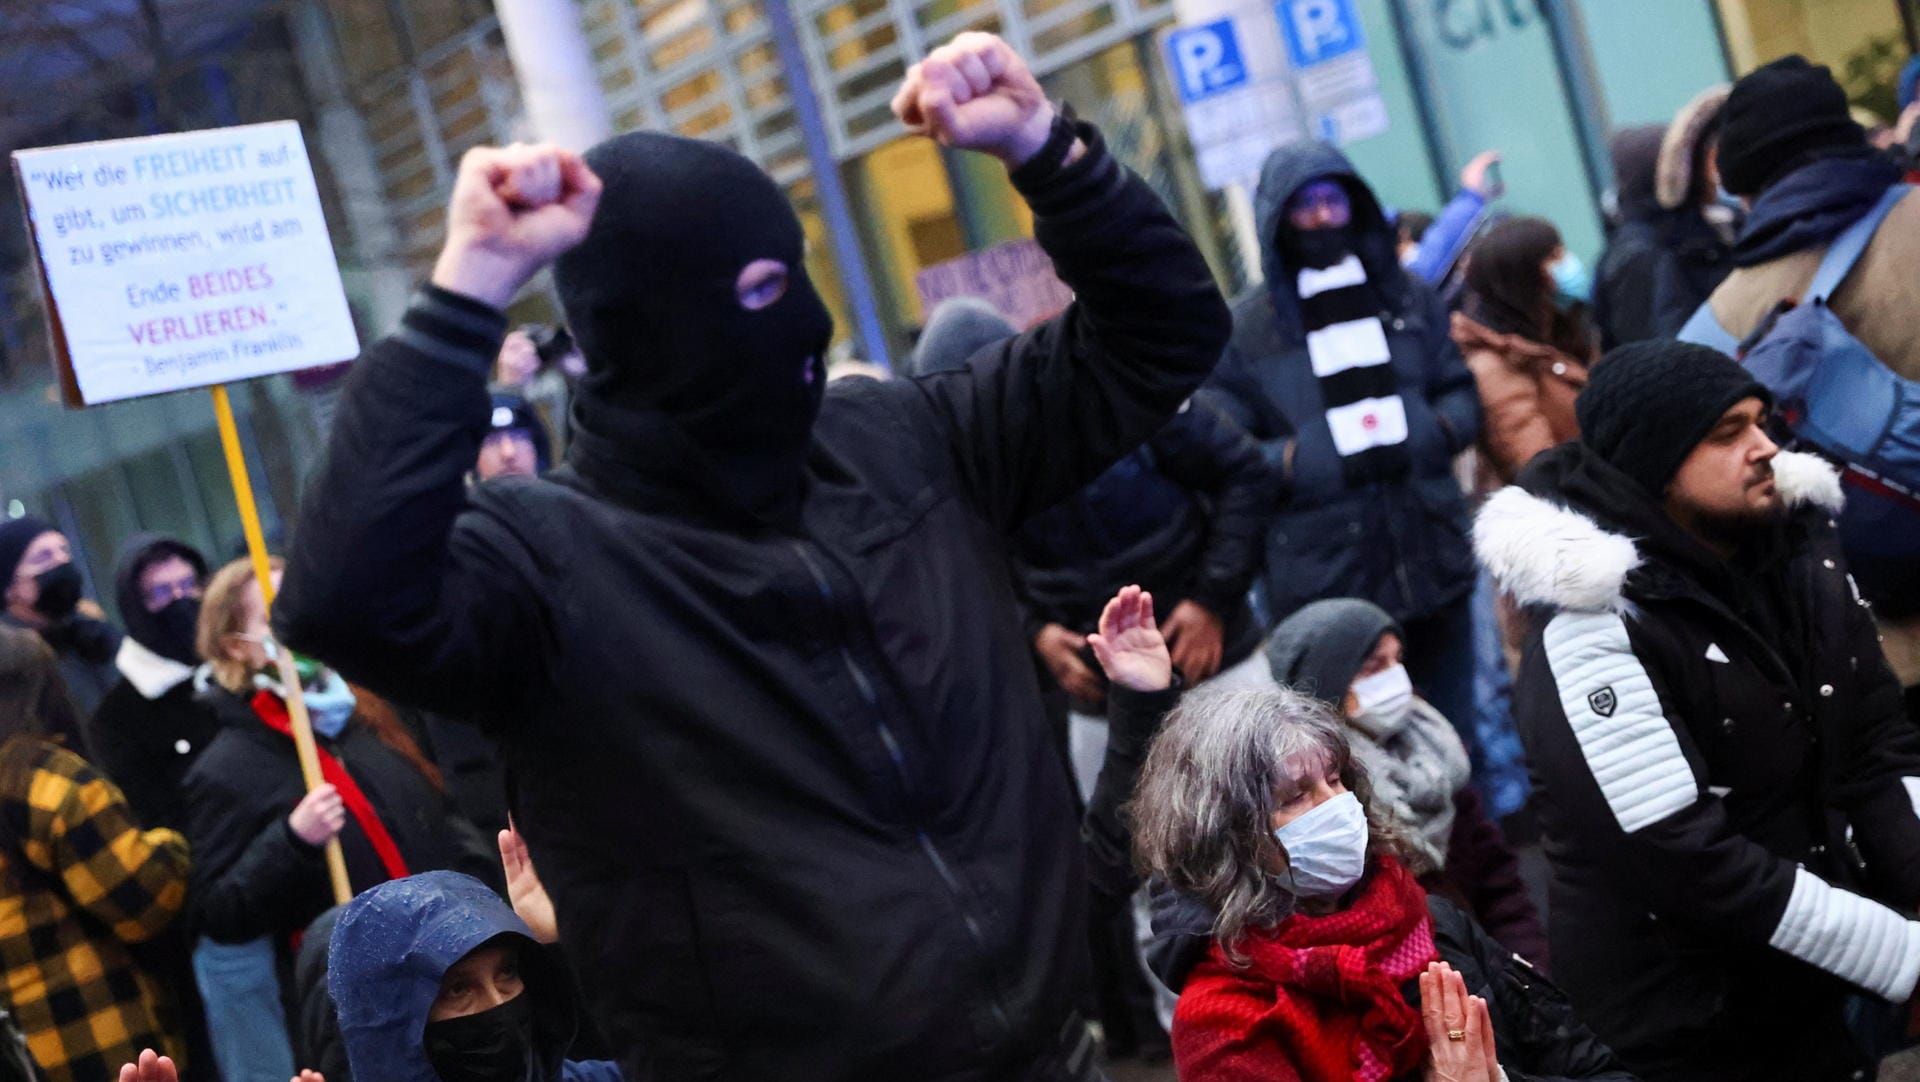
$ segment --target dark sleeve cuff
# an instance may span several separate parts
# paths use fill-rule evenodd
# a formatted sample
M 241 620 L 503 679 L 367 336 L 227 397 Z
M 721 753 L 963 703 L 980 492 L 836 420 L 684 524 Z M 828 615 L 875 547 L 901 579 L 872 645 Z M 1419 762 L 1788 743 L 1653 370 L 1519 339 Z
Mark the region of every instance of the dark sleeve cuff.
M 1176 670 L 1172 685 L 1160 691 L 1138 692 L 1110 682 L 1108 690 L 1109 756 L 1133 754 L 1142 751 L 1157 730 L 1161 721 L 1179 702 L 1184 690 L 1184 681 Z
M 1099 131 L 1089 122 L 1071 119 L 1064 111 L 1056 123 L 1070 124 L 1085 149 L 1079 158 L 1064 164 L 1056 164 L 1043 154 L 1009 173 L 1010 181 L 1036 215 L 1046 216 L 1058 214 L 1096 197 L 1120 181 L 1120 168 L 1108 151 Z
M 417 293 L 393 337 L 416 352 L 486 378 L 491 371 L 508 326 L 506 313 L 469 297 L 427 283 Z

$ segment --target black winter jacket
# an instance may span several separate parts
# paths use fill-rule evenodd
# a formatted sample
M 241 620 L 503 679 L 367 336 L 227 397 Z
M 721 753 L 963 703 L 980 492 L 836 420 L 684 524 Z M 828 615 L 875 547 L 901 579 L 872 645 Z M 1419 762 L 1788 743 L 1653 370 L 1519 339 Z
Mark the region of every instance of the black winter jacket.
M 82 727 L 89 758 L 119 785 L 143 826 L 186 830 L 187 814 L 182 788 L 187 772 L 222 728 L 208 704 L 198 697 L 191 675 L 150 700 L 125 674 Z M 121 653 L 124 658 L 130 651 L 124 644 Z
M 1675 211 L 1649 210 L 1620 224 L 1611 234 L 1596 269 L 1593 297 L 1593 318 L 1601 334 L 1603 350 L 1630 342 L 1675 335 L 1733 268 L 1730 242 L 1720 236 L 1694 207 Z
M 199 932 L 221 942 L 243 942 L 269 934 L 284 954 L 290 937 L 333 903 L 322 849 L 305 844 L 292 833 L 286 818 L 306 792 L 291 738 L 268 727 L 239 696 L 215 686 L 206 696 L 224 728 L 186 774 L 184 790 L 193 863 L 188 901 Z M 500 882 L 496 856 L 488 863 L 473 828 L 453 815 L 444 797 L 408 762 L 363 725 L 352 720 L 334 741 L 316 733 L 317 743 L 337 758 L 366 794 L 412 872 L 453 868 Z M 340 838 L 351 885 L 356 893 L 389 879 L 386 869 L 351 814 Z
M 1095 630 L 1103 606 L 1122 587 L 1136 583 L 1153 593 L 1158 617 L 1164 619 L 1179 602 L 1192 599 L 1223 622 L 1223 668 L 1245 659 L 1261 640 L 1245 598 L 1261 556 L 1280 481 L 1252 439 L 1204 396 L 1190 401 L 1143 446 L 1121 459 L 1073 497 L 1031 519 L 1015 536 L 1017 588 L 1028 613 L 1030 633 L 1051 622 L 1084 634 Z
M 493 724 L 516 780 L 516 814 L 556 903 L 567 949 L 629 1078 L 1013 1080 L 1068 1077 L 1092 1068 L 1076 1010 L 1086 984 L 1083 866 L 1069 781 L 1049 740 L 1011 582 L 1005 540 L 1021 522 L 1072 493 L 1160 427 L 1208 374 L 1226 340 L 1227 314 L 1203 259 L 1158 199 L 1082 126 L 1089 152 L 1053 174 L 1012 176 L 1035 212 L 1038 239 L 1078 298 L 1062 315 L 980 355 L 966 370 L 907 380 L 834 382 L 812 432 L 797 529 L 724 526 L 671 462 L 632 455 L 616 492 L 565 466 L 547 479 L 463 485 L 488 423 L 485 377 L 506 325 L 501 313 L 436 290 L 406 316 L 404 331 L 371 347 L 349 378 L 325 463 L 308 494 L 275 619 L 286 640 L 395 700 Z
M 1847 573 L 1830 520 L 1842 497 L 1834 470 L 1811 456 L 1783 453 L 1774 460 L 1778 488 L 1791 512 L 1783 527 L 1754 529 L 1757 555 L 1729 565 L 1691 539 L 1630 481 L 1576 441 L 1547 453 L 1483 508 L 1476 528 L 1479 551 L 1498 584 L 1525 607 L 1528 629 L 1513 698 L 1553 869 L 1550 937 L 1556 973 L 1597 1031 L 1646 1077 L 1680 1079 L 1843 1078 L 1863 1065 L 1844 1029 L 1843 1009 L 1851 991 L 1904 1002 L 1920 976 L 1920 924 L 1909 919 L 1920 902 L 1920 743 Z
M 1594 1082 L 1634 1082 L 1634 1077 L 1599 1037 L 1585 1025 L 1564 993 L 1521 957 L 1505 949 L 1452 902 L 1429 895 L 1428 904 L 1435 946 L 1440 958 L 1461 974 L 1469 993 L 1487 1000 L 1501 1066 L 1509 1082 L 1548 1082 L 1559 1079 L 1582 1079 Z M 1156 880 L 1153 892 L 1153 938 L 1147 950 L 1149 968 L 1176 994 L 1211 947 L 1214 915 L 1204 904 L 1175 892 Z M 1420 994 L 1417 980 L 1408 982 L 1401 991 L 1408 1002 L 1418 1007 Z
M 1277 622 L 1310 601 L 1332 597 L 1365 597 L 1403 621 L 1430 615 L 1466 594 L 1475 578 L 1465 497 L 1452 472 L 1452 458 L 1478 439 L 1482 409 L 1474 380 L 1451 337 L 1449 316 L 1434 290 L 1403 272 L 1394 253 L 1395 236 L 1376 200 L 1342 154 L 1323 143 L 1302 143 L 1276 150 L 1264 167 L 1258 191 L 1257 212 L 1267 281 L 1233 300 L 1233 338 L 1210 386 L 1235 419 L 1260 443 L 1268 460 L 1282 475 L 1287 496 L 1268 534 L 1263 573 L 1269 619 Z M 1297 270 L 1288 268 L 1277 243 L 1287 200 L 1309 182 L 1325 177 L 1343 181 L 1353 206 L 1353 231 L 1370 283 L 1384 298 L 1383 323 L 1407 423 L 1412 472 L 1401 480 L 1349 487 L 1326 417 L 1319 381 L 1311 368 L 1295 285 Z

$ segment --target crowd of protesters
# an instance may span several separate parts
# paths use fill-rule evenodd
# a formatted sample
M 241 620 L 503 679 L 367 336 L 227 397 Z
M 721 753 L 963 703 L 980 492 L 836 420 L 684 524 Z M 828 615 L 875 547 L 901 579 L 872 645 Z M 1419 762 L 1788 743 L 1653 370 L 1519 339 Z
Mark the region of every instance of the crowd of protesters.
M 1181 1080 L 1849 1079 L 1906 1050 L 1920 959 L 1920 358 L 1908 327 L 1920 289 L 1920 200 L 1911 193 L 1920 105 L 1872 140 L 1828 71 L 1791 56 L 1698 95 L 1667 124 L 1618 133 L 1607 249 L 1589 274 L 1551 221 L 1502 213 L 1493 151 L 1475 158 L 1437 216 L 1392 211 L 1336 148 L 1308 141 L 1274 151 L 1257 183 L 1261 281 L 1229 302 L 1173 215 L 1088 124 L 1053 106 L 1009 45 L 969 32 L 909 69 L 893 108 L 911 131 L 1002 161 L 1074 303 L 1024 330 L 977 299 L 943 303 L 892 376 L 827 380 L 831 320 L 804 267 L 805 236 L 778 184 L 723 146 L 646 132 L 618 135 L 580 156 L 542 145 L 474 149 L 460 165 L 440 259 L 400 326 L 356 362 L 284 558 L 219 566 L 181 540 L 143 533 L 120 549 L 109 613 L 88 596 L 64 532 L 31 515 L 0 523 L 0 967 L 0 1078 L 60 1082 L 604 1082 L 615 1079 L 1098 1080 L 1114 1058 L 1169 1059 Z M 509 328 L 504 308 L 549 266 L 568 325 Z M 318 746 L 312 779 L 295 741 L 304 714 Z

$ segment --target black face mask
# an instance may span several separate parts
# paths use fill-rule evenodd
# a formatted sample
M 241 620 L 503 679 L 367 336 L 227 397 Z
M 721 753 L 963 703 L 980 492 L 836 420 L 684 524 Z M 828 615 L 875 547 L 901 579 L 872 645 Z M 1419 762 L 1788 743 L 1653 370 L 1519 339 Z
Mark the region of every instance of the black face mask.
M 432 1067 L 443 1082 L 529 1082 L 534 1072 L 532 997 L 524 991 L 513 999 L 481 1013 L 426 1023 L 423 1033 L 424 1050 Z
M 605 465 L 587 460 L 616 458 L 756 515 L 776 514 L 798 496 L 806 449 L 825 391 L 824 353 L 832 333 L 832 319 L 805 271 L 805 235 L 781 188 L 747 159 L 714 144 L 638 131 L 611 138 L 586 154 L 605 187 L 589 236 L 555 264 L 555 279 L 572 330 L 588 364 L 575 413 L 584 438 L 569 455 L 585 473 Z M 758 260 L 775 260 L 787 268 L 786 290 L 774 303 L 753 311 L 742 306 L 735 292 L 740 272 Z
M 84 584 L 79 569 L 69 560 L 40 573 L 34 578 L 38 589 L 38 598 L 34 605 L 35 611 L 52 620 L 62 620 L 73 613 L 82 595 Z
M 143 643 L 161 656 L 188 665 L 196 665 L 200 660 L 194 647 L 201 606 L 200 598 L 177 598 L 157 612 L 148 614 L 151 629 L 148 637 L 154 641 Z
M 1354 241 L 1350 228 L 1341 227 L 1300 230 L 1288 226 L 1283 229 L 1279 239 L 1281 251 L 1289 265 L 1295 267 L 1325 268 L 1335 265 L 1354 251 Z

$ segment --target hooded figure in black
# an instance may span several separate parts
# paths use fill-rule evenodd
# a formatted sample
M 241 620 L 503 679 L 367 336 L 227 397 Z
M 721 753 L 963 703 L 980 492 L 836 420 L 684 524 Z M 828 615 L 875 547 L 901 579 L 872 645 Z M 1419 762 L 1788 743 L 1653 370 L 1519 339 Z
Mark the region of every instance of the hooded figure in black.
M 199 592 L 207 572 L 204 556 L 184 542 L 149 533 L 137 535 L 122 546 L 116 562 L 115 595 L 128 632 L 114 659 L 120 676 L 83 729 L 88 755 L 122 790 L 144 826 L 185 830 L 186 816 L 180 788 L 181 779 L 221 726 L 210 708 L 197 700 L 194 675 L 201 662 L 193 647 L 199 609 Z M 140 585 L 144 574 L 172 556 L 191 569 L 194 585 L 190 596 L 175 596 L 153 611 Z
M 564 943 L 628 1078 L 1020 1080 L 1088 1077 L 1093 1056 L 1077 1008 L 1085 988 L 1084 896 L 1074 804 L 1047 735 L 1005 564 L 1004 537 L 1150 435 L 1205 378 L 1226 338 L 1226 313 L 1203 259 L 1149 188 L 1110 157 L 1094 129 L 1059 119 L 1053 145 L 1010 175 L 1035 212 L 1037 236 L 1080 299 L 1062 315 L 987 352 L 969 370 L 918 379 L 825 383 L 821 357 L 832 327 L 803 269 L 803 233 L 778 188 L 753 165 L 720 146 L 642 132 L 617 136 L 586 155 L 605 186 L 588 236 L 556 266 L 559 293 L 587 363 L 566 463 L 545 478 L 462 485 L 487 424 L 485 379 L 507 319 L 473 297 L 428 287 L 394 336 L 374 345 L 356 365 L 294 546 L 275 621 L 287 642 L 398 702 L 487 721 L 516 777 L 516 815 L 556 905 Z M 740 290 L 742 270 L 773 260 L 781 274 Z
M 1401 270 L 1395 251 L 1396 235 L 1374 195 L 1341 152 L 1324 143 L 1308 142 L 1276 149 L 1263 168 L 1256 201 L 1266 281 L 1234 299 L 1234 336 L 1215 376 L 1218 400 L 1257 441 L 1283 483 L 1285 501 L 1267 534 L 1263 578 L 1269 627 L 1316 599 L 1357 596 L 1383 608 L 1406 628 L 1406 666 L 1422 696 L 1461 728 L 1475 716 L 1470 595 L 1476 579 L 1465 498 L 1452 473 L 1452 458 L 1480 435 L 1481 405 L 1474 381 L 1451 337 L 1446 310 L 1430 287 Z M 1293 224 L 1302 202 L 1325 223 L 1311 229 Z

